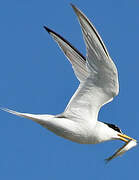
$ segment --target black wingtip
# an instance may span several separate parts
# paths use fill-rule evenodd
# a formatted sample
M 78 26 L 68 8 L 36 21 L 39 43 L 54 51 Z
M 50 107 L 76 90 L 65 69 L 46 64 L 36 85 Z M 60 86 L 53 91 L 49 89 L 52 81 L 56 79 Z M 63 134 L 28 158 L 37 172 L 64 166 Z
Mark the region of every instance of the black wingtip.
M 47 31 L 50 35 L 51 29 L 47 28 L 49 27 L 43 26 L 46 31 Z
M 77 7 L 76 9 L 76 6 L 74 4 L 70 3 L 71 6 L 75 12 L 76 13 L 79 11 Z
M 67 44 L 73 49 L 74 49 L 75 52 L 76 50 L 77 54 L 79 54 L 86 62 L 86 58 L 73 46 L 65 39 L 60 35 L 51 29 L 45 26 L 43 26 L 46 31 L 52 36 L 54 36 L 54 35 L 60 38 L 61 40 L 62 38 L 62 42 L 63 41 Z
M 74 7 L 74 4 L 70 3 L 71 6 Z
M 51 29 L 46 26 L 43 26 L 46 31 L 50 34 L 51 34 L 51 33 L 56 35 L 59 36 L 60 36 L 60 35 Z
M 74 4 L 70 3 L 71 7 L 74 9 L 76 9 L 76 6 Z

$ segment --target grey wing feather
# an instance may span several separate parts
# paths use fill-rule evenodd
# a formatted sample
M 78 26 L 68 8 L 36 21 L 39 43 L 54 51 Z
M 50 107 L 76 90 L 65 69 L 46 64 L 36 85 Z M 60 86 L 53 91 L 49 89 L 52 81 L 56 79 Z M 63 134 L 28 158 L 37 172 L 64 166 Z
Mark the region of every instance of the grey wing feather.
M 117 69 L 114 63 L 110 57 L 108 52 L 102 40 L 97 31 L 93 25 L 87 17 L 77 8 L 73 5 L 72 6 L 78 18 L 79 22 L 80 23 L 84 39 L 86 45 L 87 53 L 87 63 L 88 69 L 92 72 L 90 73 L 97 77 L 97 82 L 99 87 L 102 87 L 113 97 L 118 94 L 119 90 L 118 74 Z
M 114 96 L 118 94 L 119 90 L 118 75 L 117 69 L 115 65 L 111 59 L 105 46 L 102 40 L 93 25 L 83 13 L 73 5 L 72 6 L 78 18 L 82 31 L 87 51 L 87 58 L 86 58 L 89 75 L 85 82 L 80 84 L 80 85 L 76 92 L 71 99 L 66 109 L 65 110 L 65 114 L 73 114 L 77 117 L 79 117 L 83 119 L 92 119 L 97 120 L 97 116 L 100 108 L 105 104 L 113 100 Z
M 85 80 L 88 76 L 88 71 L 86 65 L 86 58 L 74 47 L 65 39 L 57 33 L 45 26 L 44 27 L 57 43 L 64 53 L 65 55 L 69 60 L 72 65 L 74 71 L 76 76 L 80 82 Z

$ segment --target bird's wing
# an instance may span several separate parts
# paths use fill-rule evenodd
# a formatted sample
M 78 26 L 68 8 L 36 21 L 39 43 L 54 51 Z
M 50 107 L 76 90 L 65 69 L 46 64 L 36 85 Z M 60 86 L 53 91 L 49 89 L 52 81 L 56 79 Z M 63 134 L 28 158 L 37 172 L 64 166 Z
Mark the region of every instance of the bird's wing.
M 69 60 L 72 65 L 73 68 L 76 76 L 80 82 L 85 81 L 85 80 L 88 76 L 89 73 L 88 73 L 86 65 L 86 58 L 74 47 L 65 39 L 57 33 L 45 26 L 44 25 L 45 30 L 50 34 L 57 43 L 61 49 L 64 53 L 65 55 Z
M 87 64 L 89 75 L 85 82 L 81 82 L 79 87 L 71 99 L 64 113 L 68 115 L 79 117 L 83 119 L 97 119 L 97 117 L 99 110 L 102 106 L 103 105 L 109 102 L 113 99 L 113 97 L 117 95 L 119 90 L 118 75 L 117 70 L 115 65 L 111 59 L 105 46 L 96 30 L 92 24 L 84 14 L 78 9 L 73 5 L 72 6 L 77 16 L 80 23 L 87 51 Z

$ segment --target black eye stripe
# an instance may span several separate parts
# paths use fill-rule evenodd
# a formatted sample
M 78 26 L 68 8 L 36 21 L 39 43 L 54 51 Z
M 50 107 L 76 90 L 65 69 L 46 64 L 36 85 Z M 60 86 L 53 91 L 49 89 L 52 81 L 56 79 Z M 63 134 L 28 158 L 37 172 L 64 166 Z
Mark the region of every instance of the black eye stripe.
M 106 124 L 111 128 L 118 132 L 122 133 L 122 130 L 121 132 L 120 127 L 119 129 L 116 125 L 104 122 Z

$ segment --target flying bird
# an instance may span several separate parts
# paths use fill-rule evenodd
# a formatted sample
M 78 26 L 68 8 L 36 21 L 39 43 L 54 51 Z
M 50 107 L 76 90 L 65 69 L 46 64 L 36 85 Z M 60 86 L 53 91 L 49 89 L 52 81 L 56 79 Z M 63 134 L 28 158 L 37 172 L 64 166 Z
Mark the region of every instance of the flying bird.
M 118 95 L 119 91 L 118 73 L 117 69 L 108 52 L 100 36 L 95 28 L 88 18 L 78 8 L 73 5 L 71 5 L 79 21 L 81 28 L 86 47 L 87 54 L 85 58 L 75 47 L 74 47 L 65 39 L 57 33 L 44 25 L 45 30 L 49 33 L 59 46 L 63 52 L 70 62 L 76 76 L 80 83 L 78 88 L 70 100 L 66 108 L 63 113 L 56 115 L 52 115 L 44 114 L 40 115 L 25 113 L 18 112 L 5 108 L 0 108 L 3 110 L 16 115 L 33 120 L 57 135 L 77 143 L 84 144 L 94 144 L 101 143 L 105 141 L 114 140 L 121 140 L 125 142 L 124 147 L 120 148 L 114 155 L 107 159 L 108 161 L 128 150 L 137 144 L 136 140 L 122 133 L 122 131 L 116 125 L 104 122 L 98 120 L 98 114 L 101 107 L 109 102 L 113 100 L 114 97 Z

